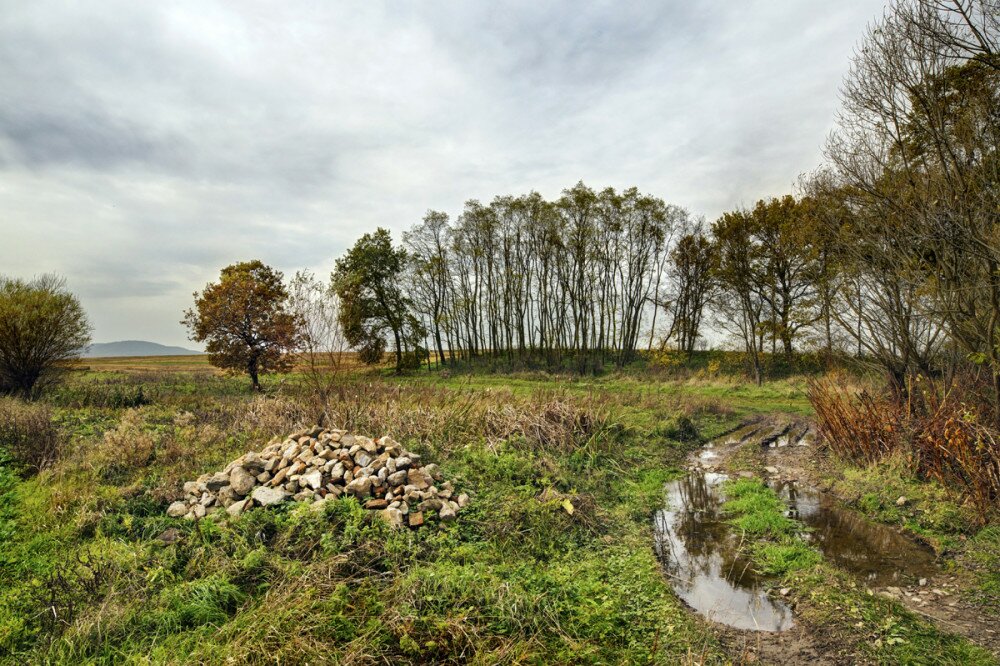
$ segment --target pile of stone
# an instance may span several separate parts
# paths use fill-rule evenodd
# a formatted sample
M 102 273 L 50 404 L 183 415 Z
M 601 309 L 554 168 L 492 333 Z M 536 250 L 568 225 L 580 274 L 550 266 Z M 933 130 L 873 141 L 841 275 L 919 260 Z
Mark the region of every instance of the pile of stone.
M 456 494 L 451 482 L 443 479 L 436 464 L 421 464 L 421 456 L 406 450 L 389 436 L 374 439 L 337 430 L 316 427 L 272 443 L 258 453 L 250 452 L 233 461 L 221 472 L 205 475 L 184 484 L 185 499 L 174 502 L 166 509 L 169 516 L 197 519 L 224 511 L 231 516 L 237 516 L 253 506 L 269 507 L 288 501 L 321 502 L 347 495 L 357 499 L 367 509 L 380 512 L 381 516 L 394 527 L 418 527 L 424 524 L 424 512 L 435 511 L 442 522 L 455 521 L 457 512 L 469 503 L 467 494 Z

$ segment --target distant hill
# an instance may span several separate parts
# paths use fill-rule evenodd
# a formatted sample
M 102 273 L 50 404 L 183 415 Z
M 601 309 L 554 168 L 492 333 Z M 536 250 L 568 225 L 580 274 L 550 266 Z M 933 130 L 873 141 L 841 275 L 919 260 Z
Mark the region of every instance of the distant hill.
M 169 346 L 147 341 L 130 340 L 92 344 L 83 356 L 89 358 L 126 357 L 137 356 L 167 356 L 198 355 L 204 353 L 175 346 Z

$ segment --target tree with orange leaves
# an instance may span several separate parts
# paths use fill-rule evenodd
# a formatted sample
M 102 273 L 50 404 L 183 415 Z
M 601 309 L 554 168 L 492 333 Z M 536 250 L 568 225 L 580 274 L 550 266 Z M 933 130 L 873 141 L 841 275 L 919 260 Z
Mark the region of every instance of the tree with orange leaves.
M 260 391 L 259 374 L 266 372 L 287 372 L 292 366 L 291 354 L 299 345 L 301 328 L 296 317 L 288 308 L 288 295 L 282 273 L 256 260 L 230 265 L 222 270 L 219 283 L 209 283 L 201 293 L 195 293 L 195 307 L 186 311 L 182 323 L 188 327 L 191 340 L 205 343 L 213 366 L 246 373 L 251 377 L 253 390 Z

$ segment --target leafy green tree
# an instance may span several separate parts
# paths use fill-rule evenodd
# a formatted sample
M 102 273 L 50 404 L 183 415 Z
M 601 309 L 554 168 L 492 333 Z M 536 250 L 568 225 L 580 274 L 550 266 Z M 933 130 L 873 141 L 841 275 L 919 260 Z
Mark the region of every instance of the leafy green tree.
M 337 260 L 332 277 L 335 290 L 340 300 L 340 320 L 347 342 L 357 349 L 362 362 L 372 364 L 380 361 L 385 350 L 387 336 L 391 334 L 393 339 L 397 373 L 402 371 L 408 358 L 419 358 L 419 354 L 409 354 L 419 350 L 419 341 L 425 334 L 424 327 L 413 313 L 413 305 L 403 288 L 408 265 L 406 249 L 393 247 L 390 233 L 381 227 L 376 232 L 362 236 L 344 256 Z
M 65 279 L 52 275 L 46 275 L 30 281 L 0 277 L 0 393 L 14 394 L 26 398 L 33 398 L 47 386 L 57 381 L 67 362 L 79 357 L 89 344 L 91 327 L 78 299 L 66 289 Z
M 250 376 L 254 390 L 260 390 L 259 374 L 266 372 L 287 372 L 293 363 L 291 355 L 300 345 L 301 322 L 290 310 L 282 273 L 256 260 L 230 265 L 222 270 L 219 283 L 209 283 L 201 293 L 195 293 L 195 307 L 186 311 L 182 322 L 189 328 L 191 340 L 205 343 L 212 364 L 221 368 L 245 372 Z
M 759 386 L 763 380 L 763 366 L 762 362 L 764 322 L 766 311 L 765 292 L 768 288 L 768 278 L 760 247 L 754 240 L 756 229 L 754 214 L 750 211 L 742 209 L 724 213 L 712 226 L 717 257 L 715 276 L 720 288 L 715 303 L 719 326 L 736 334 L 743 342 L 754 380 Z

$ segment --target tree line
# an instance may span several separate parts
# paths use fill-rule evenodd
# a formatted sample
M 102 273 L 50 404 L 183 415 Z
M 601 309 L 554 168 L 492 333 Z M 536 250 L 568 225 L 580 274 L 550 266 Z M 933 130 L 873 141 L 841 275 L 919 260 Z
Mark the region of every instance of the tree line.
M 997 145 L 1000 138 L 1000 59 L 997 55 L 1000 15 L 997 0 L 898 0 L 867 30 L 844 82 L 838 123 L 826 146 L 826 163 L 800 180 L 792 193 L 728 211 L 709 223 L 636 188 L 595 190 L 579 182 L 550 201 L 536 192 L 468 201 L 457 216 L 431 210 L 395 242 L 384 228 L 365 235 L 336 262 L 329 281 L 302 272 L 287 284 L 279 272 L 254 261 L 227 267 L 220 277 L 231 289 L 206 287 L 184 319 L 195 340 L 206 343 L 216 362 L 245 370 L 253 377 L 263 369 L 280 369 L 292 350 L 355 349 L 362 360 L 375 363 L 391 352 L 398 370 L 428 364 L 455 365 L 480 361 L 595 371 L 608 364 L 623 367 L 644 350 L 672 350 L 688 355 L 705 342 L 735 342 L 744 354 L 748 373 L 759 382 L 766 376 L 766 360 L 810 349 L 856 357 L 884 370 L 895 390 L 905 392 L 910 376 L 977 368 L 989 375 L 995 408 L 1000 414 L 1000 248 Z

